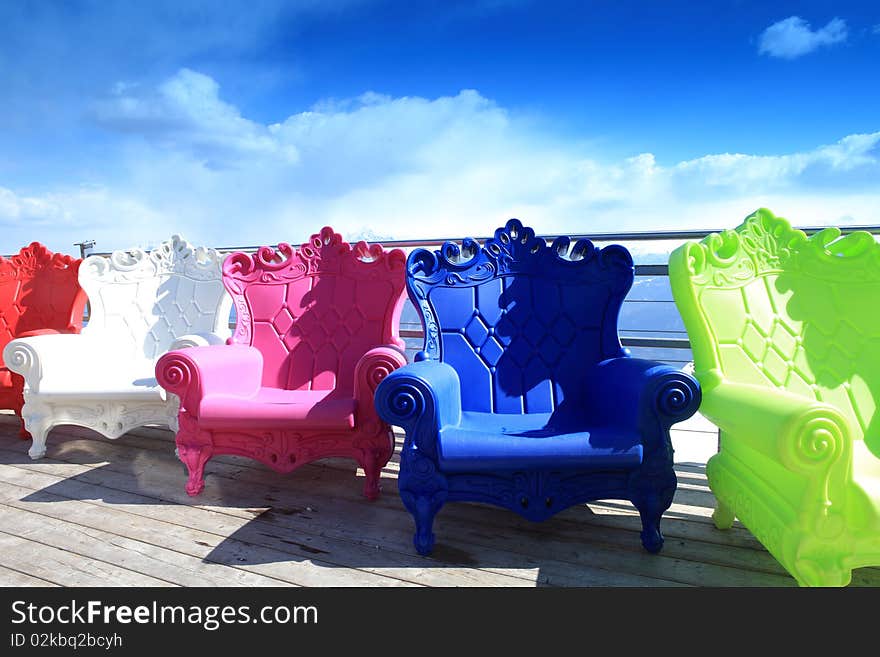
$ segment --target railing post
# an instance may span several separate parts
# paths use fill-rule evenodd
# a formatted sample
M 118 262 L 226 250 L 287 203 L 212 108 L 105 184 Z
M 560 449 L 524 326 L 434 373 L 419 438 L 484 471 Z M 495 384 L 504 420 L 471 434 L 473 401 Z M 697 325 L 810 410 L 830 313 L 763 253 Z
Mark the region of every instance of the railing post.
M 88 250 L 89 252 L 95 245 L 95 240 L 85 240 L 81 242 L 74 243 L 75 246 L 79 246 L 80 250 L 80 254 L 81 258 L 85 258 Z

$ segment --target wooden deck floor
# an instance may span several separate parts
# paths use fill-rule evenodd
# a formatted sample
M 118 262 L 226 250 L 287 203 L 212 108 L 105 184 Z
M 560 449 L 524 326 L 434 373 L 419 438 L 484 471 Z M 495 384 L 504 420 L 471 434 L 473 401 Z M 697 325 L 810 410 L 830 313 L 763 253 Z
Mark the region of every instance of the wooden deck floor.
M 722 533 L 709 520 L 715 502 L 704 476 L 705 459 L 714 452 L 717 437 L 699 417 L 674 432 L 679 489 L 674 503 L 663 519 L 666 543 L 660 555 L 644 553 L 639 541 L 640 522 L 632 506 L 624 502 L 601 502 L 572 508 L 545 522 L 532 524 L 505 510 L 477 504 L 448 504 L 436 519 L 437 548 L 430 559 L 415 555 L 411 542 L 412 522 L 396 492 L 397 459 L 383 471 L 383 497 L 372 504 L 361 497 L 362 475 L 348 461 L 330 460 L 306 466 L 285 477 L 242 457 L 217 457 L 208 464 L 205 491 L 195 499 L 185 495 L 183 465 L 174 457 L 171 432 L 144 428 L 112 442 L 84 429 L 61 427 L 51 432 L 46 459 L 31 462 L 26 453 L 30 442 L 19 440 L 14 417 L 0 415 L 0 586 L 469 586 L 795 586 L 795 582 L 741 525 Z M 855 571 L 852 585 L 880 585 L 880 568 Z

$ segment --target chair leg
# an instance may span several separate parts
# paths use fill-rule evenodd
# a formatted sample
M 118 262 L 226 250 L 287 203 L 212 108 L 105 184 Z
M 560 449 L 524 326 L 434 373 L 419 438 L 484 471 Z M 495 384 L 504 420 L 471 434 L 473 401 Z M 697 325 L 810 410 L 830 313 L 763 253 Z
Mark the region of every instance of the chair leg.
M 668 470 L 650 474 L 638 473 L 631 479 L 630 486 L 631 500 L 639 512 L 642 523 L 641 540 L 644 548 L 651 553 L 656 553 L 660 551 L 663 545 L 664 539 L 660 529 L 662 514 L 671 506 L 676 488 L 676 476 L 669 463 Z
M 640 504 L 636 504 L 642 523 L 642 529 L 640 536 L 643 546 L 649 553 L 656 553 L 660 551 L 664 542 L 664 538 L 660 529 L 660 523 L 663 511 L 669 506 L 663 506 L 657 502 L 645 500 Z
M 424 556 L 430 554 L 434 546 L 435 538 L 432 529 L 434 518 L 447 500 L 449 493 L 448 483 L 445 475 L 437 471 L 434 461 L 418 452 L 415 447 L 405 445 L 402 451 L 400 473 L 398 480 L 399 494 L 404 505 L 414 518 L 416 529 L 413 542 L 418 553 Z
M 419 554 L 426 556 L 432 552 L 435 541 L 435 536 L 432 530 L 433 521 L 437 513 L 443 504 L 443 500 L 438 495 L 414 494 L 407 491 L 401 491 L 401 498 L 413 517 L 416 525 L 416 530 L 413 540 L 414 546 Z
M 432 530 L 433 521 L 439 507 L 433 504 L 428 496 L 418 496 L 415 501 L 416 510 L 414 517 L 416 524 L 416 531 L 414 535 L 414 545 L 419 554 L 424 556 L 430 554 L 433 549 L 435 541 L 435 536 Z
M 733 509 L 722 502 L 718 500 L 712 516 L 716 528 L 723 530 L 729 529 L 732 527 L 735 516 Z
M 186 466 L 189 474 L 185 489 L 188 495 L 195 496 L 202 492 L 204 488 L 204 482 L 203 475 L 205 465 L 212 455 L 213 450 L 207 445 L 194 445 L 178 444 L 178 455 L 180 459 Z
M 381 490 L 380 479 L 381 468 L 379 464 L 380 458 L 377 450 L 371 449 L 364 451 L 364 456 L 361 465 L 365 473 L 365 481 L 363 493 L 366 498 L 371 501 L 378 499 Z
M 32 444 L 28 451 L 29 456 L 33 460 L 37 460 L 43 458 L 46 452 L 46 440 L 51 427 L 42 423 L 31 423 L 30 432 L 32 440 Z
M 19 437 L 24 440 L 31 440 L 32 437 L 30 433 L 27 429 L 22 414 L 22 409 L 25 403 L 22 390 L 19 388 L 16 394 L 17 399 L 13 404 L 13 412 L 19 419 L 21 423 L 19 430 Z

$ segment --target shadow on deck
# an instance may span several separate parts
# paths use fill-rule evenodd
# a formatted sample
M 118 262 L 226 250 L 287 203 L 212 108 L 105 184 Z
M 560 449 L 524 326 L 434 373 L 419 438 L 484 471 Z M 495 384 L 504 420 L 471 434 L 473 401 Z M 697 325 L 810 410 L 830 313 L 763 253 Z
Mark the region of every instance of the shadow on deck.
M 158 429 L 142 429 L 112 442 L 84 429 L 63 426 L 51 432 L 46 459 L 32 462 L 27 455 L 28 442 L 17 438 L 14 417 L 0 417 L 0 584 L 10 585 L 357 586 L 412 585 L 445 586 L 794 586 L 795 582 L 739 522 L 730 531 L 717 531 L 710 519 L 715 500 L 707 486 L 703 463 L 693 460 L 676 464 L 680 488 L 661 525 L 667 540 L 660 555 L 650 555 L 641 548 L 639 516 L 628 502 L 605 501 L 574 507 L 543 523 L 531 523 L 508 511 L 484 505 L 457 503 L 446 505 L 435 521 L 437 544 L 432 557 L 418 557 L 411 544 L 413 523 L 396 493 L 397 457 L 383 471 L 381 499 L 370 503 L 361 496 L 363 473 L 346 460 L 327 459 L 282 476 L 249 459 L 219 456 L 208 463 L 204 493 L 193 499 L 184 493 L 185 471 L 174 455 L 172 433 Z M 855 570 L 852 585 L 880 586 L 880 568 Z M 674 443 L 698 440 L 714 446 L 715 436 L 699 431 L 674 433 Z

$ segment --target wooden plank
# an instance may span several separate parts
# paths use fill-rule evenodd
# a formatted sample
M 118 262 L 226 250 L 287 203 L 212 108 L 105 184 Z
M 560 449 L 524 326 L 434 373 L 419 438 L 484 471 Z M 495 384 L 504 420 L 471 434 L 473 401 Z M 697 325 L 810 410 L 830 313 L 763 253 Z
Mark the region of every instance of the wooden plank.
M 355 478 L 355 468 L 349 460 L 323 460 L 317 464 L 310 464 L 288 475 L 279 475 L 257 462 L 247 458 L 228 456 L 219 456 L 209 462 L 207 479 L 211 479 L 214 475 L 262 484 L 266 482 L 284 486 L 289 481 L 296 487 L 297 480 L 318 477 L 328 463 L 337 469 L 350 474 L 350 483 L 343 483 L 344 487 L 334 492 L 334 496 L 344 495 L 347 499 L 360 500 L 360 481 Z M 678 470 L 681 481 L 675 503 L 669 512 L 671 517 L 677 517 L 697 511 L 693 519 L 711 526 L 710 517 L 716 501 L 708 488 L 704 474 L 688 466 L 680 466 Z M 58 446 L 59 452 L 55 455 L 64 460 L 66 450 L 98 449 L 98 443 L 107 445 L 107 441 L 84 442 L 66 441 Z M 636 510 L 627 502 L 608 502 L 616 509 L 633 514 Z M 161 453 L 161 458 L 170 457 L 168 449 L 156 448 L 156 443 L 147 443 L 149 449 Z M 397 474 L 386 467 L 383 478 L 383 483 Z M 384 495 L 376 504 L 386 504 Z M 183 466 L 175 463 L 181 473 L 183 478 Z M 691 484 L 691 480 L 697 481 L 698 485 Z M 363 477 L 363 472 L 358 470 L 359 476 Z M 108 463 L 114 459 L 109 458 Z
M 465 569 L 469 581 L 458 581 L 454 561 L 442 564 L 442 569 L 425 566 L 431 562 L 416 555 L 411 547 L 409 531 L 401 532 L 400 538 L 404 545 L 400 554 L 388 550 L 388 545 L 380 540 L 375 543 L 362 535 L 361 528 L 356 523 L 351 531 L 356 534 L 358 543 L 369 557 L 369 563 L 380 562 L 384 572 L 389 566 L 389 558 L 403 561 L 414 569 L 409 576 L 422 582 L 434 582 L 439 585 L 465 584 L 490 585 L 512 585 L 507 576 L 504 580 L 470 566 Z M 295 528 L 279 527 L 279 519 L 284 520 L 290 509 L 282 509 L 276 515 L 270 507 L 241 510 L 239 514 L 248 517 L 260 514 L 259 519 L 265 515 L 267 520 L 253 520 L 238 531 L 232 530 L 237 538 L 245 538 L 241 531 L 256 533 L 256 540 L 274 540 L 288 542 L 294 536 L 298 542 L 309 541 L 310 548 L 315 549 L 313 540 L 303 536 L 302 529 L 313 532 L 329 533 L 335 536 L 337 532 L 312 524 L 303 514 L 300 526 Z M 518 584 L 533 585 L 540 562 L 534 559 L 524 559 L 515 555 L 505 555 L 505 563 L 510 563 L 511 569 L 504 574 L 527 578 Z M 568 565 L 565 572 L 557 574 L 552 564 L 542 583 L 548 583 L 550 575 L 564 583 L 598 584 L 598 574 L 590 574 L 590 569 L 576 569 Z M 408 515 L 402 509 L 396 514 L 393 524 L 399 527 L 408 527 L 411 522 Z M 656 585 L 641 578 L 633 577 L 626 579 L 631 585 Z M 92 492 L 92 494 L 112 494 L 112 504 L 117 505 L 119 500 L 115 492 L 105 489 Z M 162 511 L 164 517 L 170 508 L 180 513 L 189 507 L 165 507 Z M 107 478 L 120 474 L 104 472 L 101 477 L 104 485 L 108 484 Z M 76 476 L 76 484 L 81 485 L 89 472 Z M 604 585 L 611 585 L 609 574 L 602 573 Z M 7 478 L 10 469 L 0 471 L 0 477 Z M 42 461 L 31 467 L 46 468 L 47 464 Z M 441 558 L 448 561 L 455 555 L 448 554 Z M 65 487 L 75 480 L 62 480 Z M 382 555 L 377 557 L 376 550 L 382 550 Z M 56 492 L 58 487 L 52 486 L 52 491 Z M 291 535 L 291 529 L 298 532 Z
M 232 476 L 240 479 L 247 476 L 236 472 L 244 468 L 253 468 L 258 472 L 257 476 L 261 483 L 268 477 L 273 478 L 279 478 L 277 474 L 270 472 L 262 465 L 251 460 L 237 457 L 220 457 L 209 464 L 209 469 L 217 469 L 221 463 L 228 463 L 236 469 Z M 716 541 L 727 542 L 725 538 L 720 536 L 711 524 L 709 516 L 714 505 L 714 498 L 708 491 L 708 486 L 704 486 L 700 489 L 706 493 L 701 503 L 706 508 L 697 519 L 712 527 L 710 532 L 704 532 L 701 538 Z M 699 477 L 700 481 L 705 482 L 705 476 L 701 474 L 690 474 L 690 471 L 682 472 L 683 467 L 679 467 L 679 474 L 682 481 L 678 495 L 677 500 L 689 494 L 687 490 L 688 486 L 684 480 L 689 477 L 694 478 Z M 320 465 L 306 466 L 290 475 L 282 475 L 283 480 L 289 478 L 295 481 L 304 476 L 312 468 L 321 468 L 324 463 Z M 624 513 L 632 514 L 636 511 L 626 501 L 618 504 L 611 502 L 612 506 Z M 667 515 L 672 518 L 682 517 L 681 510 L 674 506 Z M 699 528 L 688 528 L 682 538 L 694 538 L 693 531 L 699 531 Z M 345 472 L 354 472 L 349 463 Z M 348 495 L 350 485 L 346 485 L 344 491 Z M 756 542 L 751 542 L 750 546 L 760 548 Z M 447 508 L 454 508 L 459 505 L 453 505 Z M 449 512 L 444 508 L 444 513 Z M 160 449 L 163 453 L 167 451 Z M 688 470 L 687 466 L 683 468 Z
M 36 526 L 35 535 L 43 541 L 83 556 L 92 556 L 121 565 L 146 575 L 157 577 L 182 586 L 277 586 L 290 585 L 289 580 L 270 577 L 202 561 L 198 556 L 177 551 L 155 543 L 176 547 L 164 523 L 118 513 L 108 513 L 109 510 L 56 496 L 59 502 L 25 503 L 15 498 L 34 492 L 25 488 L 4 484 L 0 489 L 3 500 L 0 504 L 0 522 L 27 537 L 32 526 Z M 153 542 L 131 539 L 120 532 L 134 528 L 141 534 L 152 536 Z M 115 528 L 113 532 L 97 530 L 94 525 L 105 525 Z M 196 546 L 201 544 L 194 536 L 189 542 Z
M 111 496 L 114 509 L 102 508 L 102 513 L 118 509 L 123 501 L 130 503 L 123 508 L 149 518 L 160 514 L 165 521 L 170 514 L 181 526 L 171 529 L 179 532 L 194 524 L 202 525 L 215 532 L 199 542 L 210 548 L 222 544 L 222 551 L 229 552 L 230 544 L 245 543 L 240 540 L 229 540 L 223 532 L 281 548 L 287 553 L 274 561 L 287 561 L 295 557 L 315 559 L 315 554 L 335 558 L 343 551 L 349 563 L 370 563 L 376 561 L 375 552 L 380 546 L 350 546 L 316 535 L 291 534 L 279 530 L 275 522 L 255 522 L 253 512 L 259 513 L 259 509 L 252 509 L 231 519 L 218 512 L 210 512 L 195 506 L 170 507 L 155 499 L 123 493 L 73 480 L 49 477 L 36 472 L 21 471 L 21 477 L 14 476 L 12 468 L 0 469 L 0 477 L 5 487 L 11 486 L 10 479 L 31 486 L 35 492 L 40 487 L 48 487 L 52 492 L 40 491 L 28 497 L 49 501 L 62 492 L 75 496 Z M 412 584 L 459 585 L 532 585 L 534 577 L 521 581 L 511 581 L 509 576 L 494 577 L 469 568 L 462 574 L 449 569 L 442 574 L 426 568 L 419 557 L 406 556 L 396 565 L 388 561 L 396 556 L 386 551 L 383 557 L 383 567 L 375 570 L 388 577 L 395 575 Z M 141 538 L 153 535 L 164 544 L 168 542 L 169 529 L 148 527 L 141 532 Z M 266 555 L 252 550 L 243 561 L 267 559 Z M 133 529 L 141 530 L 140 518 Z M 200 518 L 194 515 L 199 512 L 210 517 Z M 324 580 L 323 584 L 341 584 Z M 108 525 L 113 526 L 118 522 L 114 519 Z M 217 517 L 223 518 L 222 524 L 218 524 Z M 241 549 L 237 553 L 244 554 L 247 550 Z M 342 584 L 355 585 L 350 581 Z
M 86 558 L 115 564 L 133 572 L 180 586 L 222 586 L 222 577 L 206 568 L 202 568 L 201 577 L 198 571 L 199 560 L 172 551 L 64 520 L 59 517 L 70 513 L 76 518 L 76 509 L 72 509 L 70 504 L 57 505 L 52 515 L 45 515 L 0 503 L 0 526 L 14 529 L 16 535 L 38 541 Z M 94 581 L 94 585 L 115 585 L 114 580 Z M 283 582 L 275 580 L 272 584 L 279 585 Z M 40 510 L 45 513 L 47 509 L 44 505 Z
M 248 568 L 250 563 L 284 564 L 271 573 L 274 577 L 290 579 L 297 569 L 290 567 L 289 562 L 297 560 L 315 565 L 316 576 L 300 582 L 306 585 L 357 586 L 387 584 L 376 579 L 400 579 L 410 585 L 453 583 L 459 584 L 486 585 L 490 578 L 475 572 L 465 581 L 459 581 L 454 575 L 441 578 L 423 568 L 410 568 L 405 573 L 386 566 L 372 578 L 361 576 L 358 569 L 338 567 L 335 563 L 317 559 L 316 555 L 333 558 L 341 551 L 358 553 L 344 544 L 335 543 L 322 537 L 292 535 L 272 536 L 280 530 L 272 523 L 267 522 L 261 527 L 242 528 L 255 522 L 252 515 L 236 518 L 190 506 L 170 507 L 154 499 L 107 489 L 75 480 L 69 480 L 22 470 L 19 478 L 8 469 L 0 469 L 0 494 L 18 495 L 22 499 L 6 501 L 8 505 L 32 508 L 39 505 L 39 513 L 55 517 L 63 517 L 85 525 L 105 525 L 142 541 L 152 541 L 178 550 L 239 568 Z M 78 502 L 77 497 L 102 496 L 113 495 L 110 502 Z M 531 585 L 524 581 L 509 582 L 506 578 L 496 578 L 495 585 Z M 375 562 L 374 550 L 363 548 L 360 561 L 365 564 L 367 555 Z M 17 478 L 33 488 L 24 488 L 9 481 Z M 247 585 L 239 581 L 230 581 L 224 585 Z M 283 548 L 278 550 L 264 549 L 267 544 Z M 196 526 L 206 526 L 210 531 L 199 530 Z M 66 500 L 63 505 L 53 503 L 59 500 Z M 167 521 L 170 515 L 177 524 Z M 239 539 L 227 538 L 232 533 Z
M 318 550 L 300 552 L 299 561 L 292 563 L 293 554 L 235 540 L 224 540 L 218 535 L 155 519 L 163 514 L 163 504 L 142 505 L 142 514 L 131 514 L 107 504 L 90 504 L 57 494 L 19 486 L 8 481 L 8 470 L 0 470 L 0 491 L 5 499 L 0 504 L 0 526 L 15 525 L 17 532 L 28 520 L 10 516 L 14 510 L 63 523 L 71 533 L 92 536 L 96 542 L 109 544 L 120 551 L 118 558 L 134 558 L 139 569 L 156 569 L 177 583 L 187 586 L 375 586 L 399 585 L 403 583 L 393 578 L 363 573 L 356 569 L 338 569 L 335 564 L 313 559 Z M 56 478 L 49 486 L 65 487 L 65 479 Z M 222 540 L 224 544 L 222 560 L 215 549 Z M 111 527 L 112 532 L 99 530 L 94 527 Z M 29 498 L 39 497 L 40 502 L 24 501 Z M 34 483 L 34 472 L 26 478 Z M 258 561 L 256 565 L 247 565 L 247 561 Z M 215 561 L 207 561 L 213 552 Z
M 94 586 L 99 583 L 115 586 L 142 586 L 162 587 L 173 586 L 169 582 L 137 573 L 115 564 L 81 556 L 38 540 L 17 536 L 0 529 L 0 566 L 30 574 L 35 577 L 63 586 Z
M 752 554 L 733 552 L 729 555 L 729 540 L 731 536 L 737 536 L 735 531 L 720 532 L 711 527 L 708 517 L 714 504 L 714 499 L 709 491 L 705 481 L 705 475 L 701 473 L 700 469 L 685 466 L 678 468 L 681 482 L 680 493 L 686 496 L 695 495 L 703 500 L 695 505 L 679 505 L 678 510 L 675 506 L 670 510 L 674 517 L 664 519 L 664 532 L 667 537 L 667 543 L 664 549 L 664 556 L 678 556 L 687 559 L 700 559 L 726 567 L 731 565 L 738 568 L 753 569 L 766 572 L 772 575 L 788 578 L 772 558 L 745 530 L 741 530 L 746 539 L 743 546 L 751 549 Z M 586 522 L 592 524 L 607 525 L 612 528 L 632 534 L 639 530 L 638 523 L 620 516 L 631 515 L 634 519 L 635 511 L 630 506 L 628 510 L 624 508 L 628 503 L 622 503 L 616 508 L 612 502 L 610 506 L 597 505 L 596 513 Z M 682 523 L 677 523 L 674 514 L 678 513 L 689 519 L 693 517 L 694 509 L 689 507 L 698 507 L 698 514 L 706 523 L 706 529 L 714 538 L 707 547 L 700 547 L 695 554 L 686 554 L 694 550 L 692 531 L 693 522 L 688 522 L 683 519 Z M 265 480 L 267 476 L 272 477 L 273 473 L 269 473 L 259 464 L 253 465 L 246 459 L 240 459 L 235 464 L 235 457 L 231 457 L 234 471 L 230 473 L 221 473 L 221 476 L 228 476 L 239 479 L 243 476 L 247 479 L 247 471 L 253 471 L 261 480 Z M 588 535 L 576 537 L 574 541 L 580 541 L 587 544 L 590 540 L 603 542 L 614 545 L 621 542 L 620 534 L 614 535 L 604 533 L 600 535 Z M 521 520 L 516 516 L 502 512 L 504 516 L 499 528 L 503 534 L 515 534 L 519 531 L 524 531 L 522 526 L 512 526 L 508 516 L 514 518 L 527 526 L 532 524 Z M 678 546 L 686 553 L 681 554 L 675 553 L 674 532 L 670 532 L 670 525 L 674 526 L 678 524 L 688 528 L 683 537 L 687 539 L 687 543 L 680 541 Z M 163 457 L 173 460 L 168 449 L 163 449 L 169 443 L 170 433 L 166 439 L 159 433 L 158 439 L 153 442 L 154 449 L 158 449 L 164 453 Z M 291 475 L 281 477 L 282 482 L 290 481 L 297 482 L 310 467 L 320 471 L 324 469 L 319 466 L 307 466 Z M 854 582 L 860 578 L 868 582 L 877 582 L 876 577 L 871 571 L 875 569 L 864 569 L 855 572 Z M 477 505 L 456 505 L 447 505 L 440 517 L 442 520 L 452 509 L 461 508 L 476 507 Z M 345 492 L 344 497 L 352 499 L 349 485 L 342 487 Z M 584 519 L 578 518 L 575 522 L 582 532 L 584 524 Z M 359 486 L 355 486 L 354 499 L 360 502 L 359 491 Z M 532 554 L 542 554 L 539 546 Z M 351 477 L 352 470 L 348 470 L 347 477 Z M 728 549 L 717 549 L 718 544 Z M 211 462 L 219 465 L 219 459 Z M 410 523 L 408 515 L 404 523 Z M 325 504 L 315 500 L 314 504 Z M 591 559 L 591 564 L 595 565 L 596 561 Z M 297 493 L 297 498 L 301 498 L 301 493 Z M 509 528 L 505 533 L 504 529 L 505 525 Z M 861 571 L 867 573 L 863 578 Z M 556 517 L 562 520 L 564 515 Z M 686 482 L 697 482 L 692 485 Z M 124 440 L 128 440 L 130 436 L 126 436 Z M 477 523 L 485 519 L 479 518 Z M 544 569 L 537 575 L 540 577 Z M 630 549 L 628 544 L 624 549 Z M 541 542 L 542 547 L 547 543 Z M 442 544 L 439 549 L 444 549 Z M 108 459 L 111 463 L 114 459 Z M 343 479 L 347 474 L 343 473 Z M 633 542 L 637 545 L 637 539 Z M 228 484 L 223 482 L 224 487 Z M 332 485 L 337 486 L 335 481 Z M 567 537 L 566 540 L 573 540 Z
M 787 573 L 753 536 L 739 524 L 731 530 L 720 531 L 715 528 L 710 518 L 715 502 L 701 468 L 680 465 L 678 472 L 680 483 L 675 502 L 663 522 L 664 533 L 667 538 L 664 555 L 755 571 L 788 578 Z M 636 511 L 628 502 L 612 502 L 590 504 L 597 515 L 586 520 L 587 524 L 604 526 L 636 533 L 640 531 Z M 880 585 L 877 570 L 861 569 L 854 572 L 854 582 L 866 585 Z M 516 516 L 512 516 L 518 524 L 517 528 L 525 532 L 530 524 Z M 466 508 L 471 505 L 450 505 L 444 508 L 444 514 L 460 506 Z M 594 540 L 592 531 L 581 539 L 587 541 Z M 640 545 L 635 536 L 625 547 L 633 545 Z M 231 462 L 239 466 L 248 459 L 238 459 Z M 629 516 L 633 520 L 619 521 L 619 515 Z M 753 552 L 732 550 L 732 547 L 747 548 Z M 579 518 L 575 523 L 581 527 L 585 521 Z M 695 545 L 694 541 L 703 541 L 705 545 Z M 695 525 L 695 521 L 702 523 L 702 527 Z M 258 463 L 254 468 L 263 469 Z
M 34 576 L 29 574 L 8 568 L 4 566 L 0 566 L 0 587 L 57 587 L 58 585 L 54 583 Z
M 574 563 L 583 568 L 598 568 L 616 573 L 671 580 L 685 584 L 716 583 L 720 585 L 760 585 L 761 581 L 773 585 L 782 585 L 777 575 L 762 573 L 741 573 L 727 566 L 684 561 L 664 555 L 653 556 L 643 552 L 638 540 L 639 522 L 633 517 L 632 526 L 626 533 L 617 533 L 617 544 L 610 546 L 591 542 L 589 534 L 579 525 L 581 536 L 576 550 L 572 550 L 572 544 L 557 546 L 557 551 L 548 554 L 547 546 L 553 536 L 545 535 L 535 544 L 529 545 L 521 533 L 513 533 L 514 539 L 505 549 L 527 556 L 541 555 L 546 559 Z M 473 505 L 456 504 L 448 506 L 438 518 L 436 532 L 442 539 L 441 549 L 449 545 L 455 554 L 465 554 L 472 558 L 475 553 L 496 548 L 492 541 L 499 534 L 510 535 L 511 520 L 517 517 L 506 511 Z M 347 501 L 313 490 L 315 486 L 330 488 L 319 479 L 309 482 L 309 491 L 290 491 L 274 487 L 271 494 L 276 502 L 305 504 L 324 509 L 332 505 L 332 515 L 353 516 L 358 512 L 351 507 L 354 501 Z M 358 532 L 360 536 L 377 537 L 377 544 L 407 546 L 410 540 L 411 520 L 397 517 L 390 522 L 377 522 L 372 513 L 369 518 L 360 517 Z M 225 495 L 253 496 L 255 487 L 232 477 L 219 482 Z M 475 512 L 480 517 L 458 522 L 457 514 Z M 203 495 L 218 495 L 215 485 L 210 482 Z M 302 482 L 300 477 L 283 477 L 283 482 Z M 445 528 L 446 523 L 455 525 L 448 533 Z M 247 469 L 236 474 L 243 476 L 251 474 Z M 101 443 L 101 449 L 111 449 L 106 443 Z M 668 562 L 667 569 L 659 566 Z M 337 479 L 345 473 L 336 473 Z M 324 479 L 329 473 L 321 472 Z M 474 534 L 474 526 L 480 530 Z
M 415 554 L 411 544 L 411 520 L 398 501 L 398 508 L 390 515 L 386 509 L 377 521 L 370 503 L 360 502 L 341 517 L 331 514 L 322 514 L 332 525 L 316 525 L 310 518 L 319 514 L 302 514 L 306 507 L 298 508 L 283 506 L 243 509 L 220 507 L 216 510 L 241 517 L 259 516 L 259 520 L 245 525 L 245 531 L 258 533 L 263 540 L 278 540 L 293 533 L 299 541 L 304 532 L 319 532 L 328 537 L 355 543 L 372 551 L 369 562 L 385 569 L 402 559 L 419 570 L 415 575 L 422 581 L 438 580 L 438 585 L 452 585 L 456 569 L 467 569 L 472 584 L 487 585 L 511 585 L 510 576 L 525 578 L 530 586 L 540 576 L 542 584 L 593 585 L 617 585 L 645 586 L 668 585 L 672 582 L 646 578 L 626 573 L 612 573 L 590 566 L 549 563 L 544 558 L 484 548 L 475 556 L 469 547 L 440 550 L 435 559 L 426 559 Z M 143 493 L 142 472 L 126 473 L 107 471 L 102 467 L 95 484 L 136 487 Z M 44 460 L 15 466 L 44 472 L 52 468 L 53 464 Z M 178 486 L 158 486 L 166 491 L 166 497 L 186 497 Z M 96 474 L 85 468 L 76 478 L 78 483 L 88 482 Z M 253 487 L 248 486 L 243 499 L 255 499 Z M 155 478 L 162 468 L 149 466 L 145 469 Z M 357 522 L 346 522 L 345 517 L 358 517 Z M 504 583 L 499 583 L 497 575 L 505 575 Z M 364 511 L 368 511 L 369 520 L 364 521 Z M 188 507 L 172 507 L 178 512 Z M 186 505 L 189 499 L 177 499 Z M 151 485 L 151 495 L 156 487 Z M 493 568 L 483 568 L 484 564 Z M 216 500 L 223 503 L 222 497 Z

